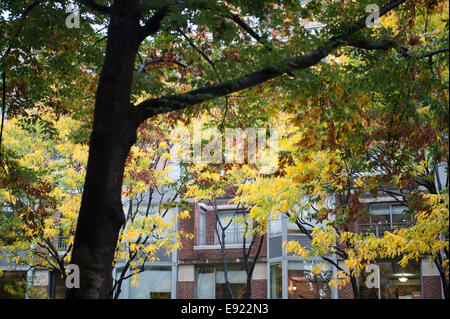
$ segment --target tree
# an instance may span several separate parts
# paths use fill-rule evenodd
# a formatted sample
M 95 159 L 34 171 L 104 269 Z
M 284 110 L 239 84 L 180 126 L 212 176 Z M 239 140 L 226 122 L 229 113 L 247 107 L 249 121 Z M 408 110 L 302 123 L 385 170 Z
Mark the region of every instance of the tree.
M 8 154 L 8 161 L 3 162 L 0 182 L 2 186 L 0 201 L 1 205 L 0 226 L 2 235 L 0 245 L 2 256 L 20 266 L 26 266 L 32 269 L 45 269 L 67 279 L 67 265 L 71 263 L 71 257 L 76 223 L 86 167 L 88 147 L 82 137 L 84 123 L 67 116 L 58 116 L 50 109 L 35 109 L 33 114 L 41 120 L 33 121 L 28 117 L 17 117 L 5 122 L 3 138 L 2 153 Z M 166 119 L 161 119 L 161 124 L 155 119 L 151 136 L 147 130 L 141 130 L 138 144 L 129 155 L 128 160 L 130 164 L 125 175 L 124 198 L 130 198 L 127 220 L 121 232 L 118 243 L 114 263 L 124 262 L 124 267 L 115 282 L 113 295 L 117 298 L 120 293 L 122 281 L 143 271 L 146 263 L 156 261 L 158 250 L 169 254 L 179 247 L 183 233 L 174 227 L 177 219 L 189 217 L 186 213 L 178 214 L 174 209 L 183 206 L 178 197 L 184 186 L 184 181 L 181 175 L 175 181 L 169 177 L 171 169 L 167 165 L 171 140 L 163 134 L 169 130 L 161 125 L 170 125 Z M 11 293 L 23 295 L 26 287 L 27 297 L 34 293 L 25 281 L 22 286 L 10 289 Z M 154 143 L 159 144 L 159 149 L 153 153 L 147 146 Z M 154 199 L 148 200 L 144 209 L 142 204 L 147 196 Z M 170 210 L 170 218 L 164 218 Z
M 2 209 L 0 224 L 2 236 L 0 247 L 5 257 L 18 265 L 36 269 L 41 268 L 57 273 L 65 279 L 67 275 L 66 267 L 69 262 L 73 245 L 73 239 L 83 183 L 87 156 L 87 144 L 79 143 L 77 137 L 82 129 L 81 122 L 66 116 L 57 119 L 54 113 L 48 109 L 35 110 L 34 113 L 41 121 L 32 122 L 29 117 L 18 117 L 5 122 L 2 149 L 2 154 L 8 154 L 8 160 L 2 162 L 0 202 Z M 48 134 L 49 129 L 41 124 L 48 123 L 54 130 L 52 134 Z
M 230 243 L 229 236 L 232 236 L 231 242 L 239 238 L 238 243 L 242 240 L 242 261 L 246 274 L 246 287 L 243 296 L 244 299 L 252 299 L 252 276 L 257 262 L 260 256 L 262 247 L 265 239 L 265 228 L 255 223 L 248 215 L 248 208 L 236 201 L 236 194 L 235 190 L 241 185 L 249 181 L 256 168 L 235 167 L 231 165 L 218 165 L 210 166 L 200 163 L 191 168 L 193 177 L 192 181 L 188 184 L 185 196 L 193 199 L 197 202 L 207 202 L 213 209 L 215 217 L 215 233 L 214 240 L 220 245 L 223 268 L 224 278 L 230 298 L 235 299 L 236 297 L 233 292 L 228 277 L 228 272 L 226 246 Z M 218 199 L 231 197 L 230 202 L 236 204 L 236 208 L 232 209 L 232 217 L 221 218 L 218 206 Z M 229 231 L 230 226 L 233 225 L 242 225 L 239 231 L 234 230 Z M 206 238 L 212 238 L 205 233 Z
M 121 193 L 126 158 L 131 147 L 135 142 L 137 129 L 148 118 L 161 113 L 181 110 L 279 78 L 272 85 L 285 84 L 287 74 L 302 83 L 312 80 L 310 71 L 301 71 L 317 65 L 322 65 L 321 61 L 340 47 L 348 45 L 358 49 L 373 50 L 395 49 L 407 57 L 416 54 L 389 37 L 393 34 L 386 27 L 376 32 L 366 28 L 365 2 L 343 2 L 339 4 L 311 2 L 305 7 L 293 2 L 277 4 L 261 1 L 244 4 L 240 2 L 224 3 L 209 1 L 199 4 L 188 2 L 153 3 L 134 0 L 116 0 L 110 5 L 89 0 L 82 0 L 83 8 L 89 8 L 94 16 L 87 19 L 108 23 L 107 40 L 102 67 L 98 81 L 87 169 L 73 250 L 72 261 L 80 266 L 81 274 L 81 288 L 68 290 L 68 298 L 107 298 L 112 287 L 111 268 L 118 237 L 125 220 L 122 208 Z M 165 87 L 153 78 L 143 99 L 135 99 L 132 91 L 140 86 L 133 84 L 133 75 L 140 49 L 146 46 L 162 51 L 167 50 L 171 43 L 178 43 L 175 52 L 184 52 L 183 57 L 190 61 L 188 45 L 172 32 L 180 29 L 196 33 L 199 37 L 198 41 L 218 57 L 215 66 L 223 80 L 211 85 L 217 78 L 216 73 L 198 67 L 202 78 L 193 80 L 191 86 Z M 57 7 L 53 1 L 38 1 L 27 7 L 23 2 L 12 5 L 5 4 L 2 8 L 16 12 L 12 20 L 20 24 L 26 14 L 30 14 L 40 5 L 50 10 L 62 21 L 64 16 L 55 12 Z M 396 9 L 401 20 L 418 12 L 411 9 L 413 1 L 396 0 L 387 2 L 377 1 L 380 5 L 380 18 Z M 253 18 L 263 33 L 259 42 L 272 42 L 274 49 L 254 45 L 256 41 L 248 40 L 247 34 L 257 39 L 248 24 L 233 12 Z M 325 24 L 324 30 L 318 36 L 308 35 L 299 18 L 313 18 Z M 439 47 L 419 54 L 430 56 L 449 50 Z M 420 8 L 434 7 L 434 3 L 416 5 Z M 11 47 L 20 49 L 14 35 Z M 6 53 L 16 52 L 7 45 Z M 45 25 L 42 20 L 37 19 L 39 25 Z M 303 40 L 297 35 L 305 35 Z M 182 85 L 183 80 L 176 77 Z M 256 71 L 248 72 L 249 68 Z

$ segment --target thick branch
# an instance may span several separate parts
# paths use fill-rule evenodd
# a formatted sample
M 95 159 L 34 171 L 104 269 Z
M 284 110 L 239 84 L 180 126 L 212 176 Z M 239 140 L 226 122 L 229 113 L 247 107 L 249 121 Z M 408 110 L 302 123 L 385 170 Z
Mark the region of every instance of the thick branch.
M 169 10 L 169 8 L 166 4 L 165 6 L 158 10 L 156 12 L 146 23 L 144 26 L 142 26 L 140 31 L 142 40 L 149 36 L 154 34 L 159 31 L 159 30 L 161 26 L 161 22 L 167 14 Z

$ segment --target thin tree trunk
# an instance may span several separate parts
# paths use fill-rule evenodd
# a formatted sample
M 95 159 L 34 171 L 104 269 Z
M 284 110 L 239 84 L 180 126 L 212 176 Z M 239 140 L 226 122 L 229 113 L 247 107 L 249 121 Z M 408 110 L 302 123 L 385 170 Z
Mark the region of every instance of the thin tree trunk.
M 351 276 L 350 280 L 352 287 L 354 298 L 355 299 L 360 299 L 360 294 L 359 289 L 357 284 L 357 280 L 355 276 Z

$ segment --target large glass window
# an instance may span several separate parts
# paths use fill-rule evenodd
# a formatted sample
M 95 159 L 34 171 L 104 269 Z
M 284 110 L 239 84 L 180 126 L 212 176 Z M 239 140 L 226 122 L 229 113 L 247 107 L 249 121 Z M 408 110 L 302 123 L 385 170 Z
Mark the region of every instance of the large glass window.
M 273 299 L 281 299 L 282 297 L 282 264 L 280 263 L 275 263 L 270 265 L 270 298 Z
M 197 266 L 196 285 L 196 293 L 198 299 L 215 299 L 215 271 L 214 267 L 210 266 Z
M 280 235 L 282 231 L 282 219 L 281 214 L 279 215 L 273 216 L 273 219 L 270 219 L 269 224 L 269 229 L 270 235 Z
M 129 290 L 129 299 L 171 299 L 171 267 L 152 267 L 139 274 L 138 284 L 135 286 L 130 283 Z
M 246 282 L 247 276 L 245 271 L 240 266 L 236 265 L 228 265 L 227 268 L 228 281 L 229 281 L 231 289 L 235 298 L 240 299 L 244 298 L 244 294 L 246 287 Z M 225 274 L 223 266 L 217 266 L 216 269 L 216 299 L 230 299 L 231 297 L 229 291 L 228 286 L 225 281 Z
M 27 283 L 26 278 L 26 271 L 4 271 L 0 277 L 0 299 L 21 299 L 25 298 L 26 294 Z
M 223 265 L 218 266 L 200 266 L 196 267 L 196 295 L 198 299 L 230 299 L 231 297 L 225 279 L 225 275 Z M 235 298 L 242 299 L 246 288 L 246 278 L 247 280 L 246 272 L 242 269 L 241 265 L 227 265 L 227 274 L 231 289 Z
M 328 284 L 332 275 L 331 267 L 328 266 L 326 269 L 317 275 L 311 271 L 316 264 L 312 262 L 288 262 L 288 295 L 289 299 L 331 299 L 331 288 Z
M 359 281 L 361 298 L 374 299 L 421 299 L 421 293 L 420 266 L 419 262 L 410 262 L 404 269 L 399 265 L 398 260 L 378 261 L 380 276 L 379 288 L 367 288 L 365 282 L 368 274 L 362 272 Z

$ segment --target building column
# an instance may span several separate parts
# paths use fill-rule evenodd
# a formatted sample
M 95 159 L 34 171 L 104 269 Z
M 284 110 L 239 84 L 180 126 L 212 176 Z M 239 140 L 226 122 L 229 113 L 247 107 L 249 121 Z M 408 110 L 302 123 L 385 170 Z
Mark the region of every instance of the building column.
M 268 295 L 267 284 L 268 283 L 267 276 L 267 268 L 266 263 L 257 263 L 255 266 L 253 273 L 252 280 L 252 299 L 267 299 Z
M 178 265 L 178 271 L 177 294 L 177 299 L 194 299 L 195 279 L 195 269 L 194 265 Z
M 442 285 L 440 276 L 439 272 L 431 258 L 423 258 L 421 262 L 422 287 L 423 299 L 443 299 Z

